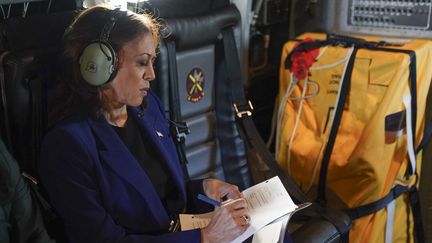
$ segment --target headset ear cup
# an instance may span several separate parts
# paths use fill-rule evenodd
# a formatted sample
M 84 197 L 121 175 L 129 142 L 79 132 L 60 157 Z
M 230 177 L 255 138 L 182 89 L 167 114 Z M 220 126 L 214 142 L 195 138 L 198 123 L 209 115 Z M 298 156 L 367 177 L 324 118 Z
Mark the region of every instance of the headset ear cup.
M 94 42 L 87 46 L 83 51 L 79 59 L 80 71 L 83 79 L 91 85 L 96 86 L 102 85 L 112 80 L 116 74 L 117 64 L 117 56 L 114 50 L 109 43 L 105 42 Z

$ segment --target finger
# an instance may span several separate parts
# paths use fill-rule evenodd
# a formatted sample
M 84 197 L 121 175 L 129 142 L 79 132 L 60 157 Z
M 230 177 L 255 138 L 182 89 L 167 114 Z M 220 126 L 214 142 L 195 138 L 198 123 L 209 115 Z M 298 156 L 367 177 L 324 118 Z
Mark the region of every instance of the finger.
M 229 199 L 225 201 L 222 202 L 222 206 L 228 206 L 230 205 L 236 207 L 240 207 L 241 205 L 245 205 L 247 206 L 246 200 L 243 198 L 239 198 L 235 199 Z
M 243 196 L 236 185 L 227 184 L 227 185 L 221 192 L 221 197 L 227 197 L 229 199 L 235 199 L 240 198 Z
M 231 192 L 225 196 L 230 199 L 235 199 L 244 198 L 242 194 L 239 192 Z
M 248 227 L 250 222 L 250 220 L 249 216 L 245 215 L 243 215 L 239 217 L 236 217 L 236 222 L 238 226 L 245 227 L 245 226 Z
M 245 215 L 249 216 L 248 211 L 245 209 L 242 209 L 238 210 L 233 210 L 229 212 L 233 218 L 237 218 L 242 216 Z
M 226 203 L 222 203 L 222 206 L 231 209 L 237 210 L 245 208 L 247 208 L 247 203 L 245 199 L 244 198 L 240 198 L 238 199 L 237 199 L 225 202 Z
M 242 215 L 241 218 L 244 222 L 243 221 L 244 225 L 249 225 L 250 221 L 250 217 L 247 215 Z

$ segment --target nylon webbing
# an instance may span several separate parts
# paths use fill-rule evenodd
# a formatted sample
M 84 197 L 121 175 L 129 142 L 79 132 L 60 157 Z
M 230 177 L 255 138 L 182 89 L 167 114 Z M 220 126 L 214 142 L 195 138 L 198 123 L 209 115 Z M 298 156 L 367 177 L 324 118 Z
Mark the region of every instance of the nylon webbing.
M 417 240 L 416 242 L 425 242 L 424 239 L 424 232 L 422 218 L 421 212 L 420 197 L 418 190 L 414 185 L 411 189 L 410 187 L 409 195 L 409 199 L 411 206 L 413 215 L 414 225 L 414 230 L 416 234 Z
M 370 47 L 369 50 L 385 51 L 399 53 L 404 53 L 408 55 L 409 55 L 410 60 L 409 69 L 409 80 L 410 86 L 411 100 L 412 122 L 412 134 L 415 135 L 416 133 L 417 111 L 417 71 L 416 62 L 417 64 L 415 51 L 409 50 L 396 49 L 380 47 Z M 413 141 L 412 141 L 415 147 L 415 136 L 413 136 Z M 410 171 L 412 175 L 413 174 L 417 172 L 414 171 Z
M 54 210 L 41 193 L 38 185 L 34 178 L 29 178 L 29 176 L 25 173 L 22 174 L 22 175 L 31 189 L 30 191 L 37 203 L 42 212 L 43 222 L 47 225 L 53 221 L 57 219 L 57 215 L 54 211 Z
M 344 212 L 348 214 L 350 218 L 354 220 L 373 213 L 378 211 L 386 207 L 386 205 L 401 195 L 409 191 L 410 189 L 409 187 L 400 185 L 395 185 L 390 191 L 387 195 L 380 199 L 376 201 L 369 203 L 365 205 L 353 208 L 345 209 Z
M 178 83 L 176 55 L 176 49 L 174 41 L 167 41 L 165 42 L 167 49 L 168 60 L 169 66 L 169 77 L 170 81 L 169 88 L 169 93 L 170 97 L 169 101 L 170 109 L 169 108 L 170 117 L 174 122 L 175 124 L 171 123 L 169 124 L 171 129 L 172 136 L 175 138 L 176 142 L 175 142 L 181 165 L 183 171 L 183 175 L 185 183 L 190 180 L 189 174 L 187 168 L 187 159 L 185 149 L 184 139 L 178 140 L 177 137 L 178 134 L 173 134 L 176 130 L 176 126 L 181 123 L 180 108 L 180 104 Z
M 328 167 L 333 149 L 334 144 L 341 120 L 345 104 L 345 102 L 349 92 L 353 68 L 356 55 L 358 49 L 355 47 L 349 59 L 343 79 L 341 89 L 339 93 L 339 99 L 336 108 L 327 144 L 325 148 L 321 165 L 319 180 L 318 191 L 318 196 L 317 201 L 321 204 L 325 205 L 326 199 L 325 191 L 326 187 L 326 182 Z
M 386 207 L 387 211 L 387 216 L 385 232 L 385 243 L 392 243 L 393 241 L 393 240 L 394 220 L 396 204 L 395 200 L 392 200 L 392 201 L 388 203 Z
M 8 53 L 7 51 L 0 56 L 0 87 L 2 102 L 3 115 L 5 130 L 5 134 L 6 138 L 4 139 L 7 147 L 9 151 L 13 154 L 14 154 L 11 137 L 10 130 L 9 115 L 6 93 L 6 89 L 4 67 L 4 60 Z
M 422 150 L 423 150 L 430 138 L 431 138 L 432 134 L 432 120 L 431 120 L 425 125 L 423 137 L 416 150 L 416 155 Z

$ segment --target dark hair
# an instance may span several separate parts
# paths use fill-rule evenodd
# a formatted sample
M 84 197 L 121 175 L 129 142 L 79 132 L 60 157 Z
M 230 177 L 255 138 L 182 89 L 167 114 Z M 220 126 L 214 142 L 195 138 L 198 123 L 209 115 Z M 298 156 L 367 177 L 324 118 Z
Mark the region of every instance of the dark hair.
M 96 40 L 100 39 L 101 31 L 105 25 L 109 22 L 113 14 L 118 14 L 115 24 L 110 33 L 108 42 L 118 54 L 120 49 L 127 43 L 144 34 L 148 33 L 153 35 L 156 47 L 159 42 L 159 24 L 152 16 L 146 13 L 139 14 L 130 12 L 118 11 L 107 5 L 100 5 L 87 9 L 80 13 L 66 31 L 63 37 L 63 44 L 62 69 L 59 78 L 58 94 L 59 98 L 50 114 L 49 122 L 51 126 L 64 119 L 77 114 L 91 114 L 98 115 L 103 107 L 103 99 L 101 90 L 105 89 L 107 85 L 97 86 L 93 86 L 89 84 L 82 78 L 79 67 L 79 59 L 82 52 L 87 45 Z

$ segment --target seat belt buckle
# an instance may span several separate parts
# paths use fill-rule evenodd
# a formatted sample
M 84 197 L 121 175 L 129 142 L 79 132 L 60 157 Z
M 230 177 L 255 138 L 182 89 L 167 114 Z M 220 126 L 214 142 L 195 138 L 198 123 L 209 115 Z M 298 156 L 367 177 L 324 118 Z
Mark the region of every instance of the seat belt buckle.
M 252 116 L 252 113 L 253 109 L 254 109 L 250 100 L 249 99 L 247 104 L 238 105 L 235 103 L 233 103 L 233 106 L 236 113 L 236 115 L 238 118 L 242 118 L 244 116 Z
M 173 124 L 174 132 L 175 137 L 178 142 L 183 142 L 186 138 L 187 136 L 190 132 L 190 130 L 186 122 L 175 122 L 175 124 Z

